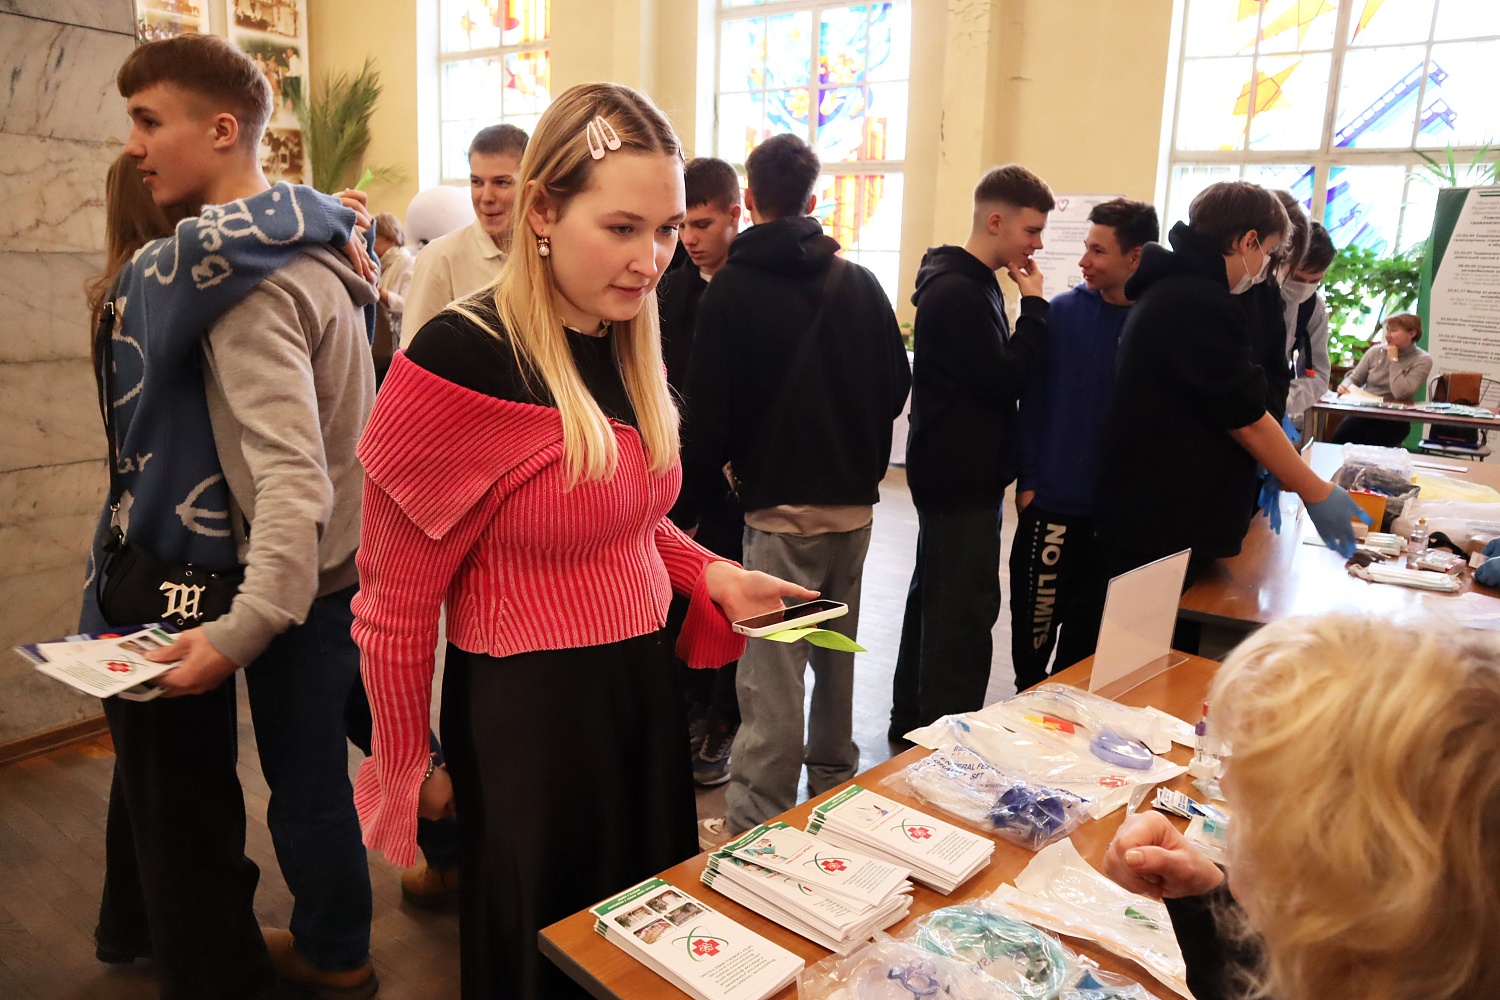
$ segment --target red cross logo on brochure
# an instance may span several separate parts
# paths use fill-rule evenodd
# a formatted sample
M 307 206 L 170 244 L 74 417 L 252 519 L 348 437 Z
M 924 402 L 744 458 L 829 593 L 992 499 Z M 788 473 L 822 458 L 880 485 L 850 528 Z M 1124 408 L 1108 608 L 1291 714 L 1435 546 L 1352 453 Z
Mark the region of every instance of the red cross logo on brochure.
M 847 866 L 843 860 L 839 859 L 826 859 L 819 862 L 820 866 L 826 871 L 833 873 L 844 871 Z
M 106 662 L 107 669 L 111 672 L 126 674 L 131 673 L 133 669 L 131 665 L 125 662 L 113 661 Z
M 912 827 L 907 830 L 909 836 L 914 839 L 931 839 L 931 831 L 924 827 Z
M 709 938 L 700 938 L 694 940 L 692 944 L 693 953 L 698 956 L 709 957 L 717 955 L 720 949 L 719 941 Z

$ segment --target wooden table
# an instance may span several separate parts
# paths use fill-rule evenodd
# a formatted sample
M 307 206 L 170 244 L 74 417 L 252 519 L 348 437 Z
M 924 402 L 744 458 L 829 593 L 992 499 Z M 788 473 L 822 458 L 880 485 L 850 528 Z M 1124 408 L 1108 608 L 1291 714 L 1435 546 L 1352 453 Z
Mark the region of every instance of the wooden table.
M 1357 416 L 1375 419 L 1411 423 L 1433 423 L 1486 430 L 1500 430 L 1500 416 L 1478 417 L 1449 414 L 1424 408 L 1421 404 L 1364 405 L 1342 402 L 1329 397 L 1313 404 L 1307 411 L 1310 418 L 1309 437 L 1314 442 L 1325 441 L 1327 421 L 1330 415 Z
M 594 918 L 584 909 L 542 930 L 539 936 L 540 951 L 599 1000 L 680 996 L 679 991 L 594 930 Z M 1185 720 L 1197 722 L 1204 698 L 1218 663 L 1174 653 L 1175 665 L 1118 698 L 1121 703 L 1138 706 L 1152 705 Z M 712 905 L 731 918 L 802 957 L 810 965 L 830 955 L 828 951 L 704 886 L 699 880 L 708 856 L 705 852 L 660 874 L 661 878 Z M 942 907 L 989 895 L 1002 884 L 1011 883 L 1035 854 L 996 838 L 992 862 L 947 897 L 920 885 L 915 887 L 910 915 L 889 930 L 898 936 L 916 917 Z M 931 810 L 914 799 L 879 785 L 884 778 L 929 753 L 919 746 L 810 801 L 775 817 L 803 830 L 812 808 L 855 782 L 891 798 Z M 1103 968 L 1124 973 L 1164 999 L 1176 994 L 1135 963 L 1115 956 L 1092 943 L 1069 937 L 1065 943 L 1098 962 Z M 1120 808 L 1099 821 L 1087 821 L 1071 835 L 1082 856 L 1097 866 L 1127 811 Z M 1090 658 L 1056 675 L 1053 679 L 1086 688 L 1093 663 Z M 1186 765 L 1192 752 L 1176 745 L 1167 758 Z M 1185 774 L 1164 784 L 1195 795 Z M 797 994 L 795 983 L 776 995 L 778 1000 L 794 1000 Z
M 1239 555 L 1216 563 L 1181 597 L 1179 617 L 1244 633 L 1285 617 L 1341 611 L 1364 611 L 1387 614 L 1429 610 L 1457 596 L 1363 581 L 1348 574 L 1343 558 L 1325 546 L 1302 544 L 1303 531 L 1311 529 L 1299 500 L 1284 495 L 1282 533 L 1273 533 L 1266 517 L 1256 514 Z M 1419 471 L 1439 472 L 1500 489 L 1500 465 L 1457 462 L 1414 455 Z M 1331 478 L 1342 464 L 1342 446 L 1315 442 L 1303 453 L 1306 460 L 1323 478 Z M 1474 585 L 1468 571 L 1463 572 L 1463 589 L 1500 597 L 1500 592 Z

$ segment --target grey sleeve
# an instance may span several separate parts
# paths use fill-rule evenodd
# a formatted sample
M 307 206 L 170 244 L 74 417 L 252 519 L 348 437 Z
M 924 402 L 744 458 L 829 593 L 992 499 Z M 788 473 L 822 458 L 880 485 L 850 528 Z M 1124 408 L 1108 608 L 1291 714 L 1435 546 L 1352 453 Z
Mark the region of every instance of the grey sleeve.
M 266 280 L 212 326 L 205 343 L 214 434 L 236 501 L 252 522 L 243 582 L 228 614 L 204 627 L 205 635 L 217 650 L 242 667 L 254 660 L 277 635 L 306 618 L 319 586 L 319 541 L 332 513 L 333 486 L 328 473 L 308 334 L 296 299 L 286 289 Z
M 1287 413 L 1295 418 L 1299 417 L 1329 390 L 1331 369 L 1328 347 L 1330 331 L 1326 309 L 1320 297 L 1308 320 L 1308 331 L 1312 352 L 1313 369 L 1316 374 L 1312 376 L 1301 374 L 1291 382 L 1288 396 Z
M 1384 347 L 1377 345 L 1369 348 L 1361 358 L 1354 369 L 1346 378 L 1346 383 L 1352 386 L 1364 387 L 1367 382 L 1377 351 L 1384 351 Z
M 1432 356 L 1423 354 L 1404 367 L 1400 367 L 1395 363 L 1390 364 L 1390 392 L 1393 398 L 1403 401 L 1413 400 L 1418 390 L 1424 387 L 1433 365 Z

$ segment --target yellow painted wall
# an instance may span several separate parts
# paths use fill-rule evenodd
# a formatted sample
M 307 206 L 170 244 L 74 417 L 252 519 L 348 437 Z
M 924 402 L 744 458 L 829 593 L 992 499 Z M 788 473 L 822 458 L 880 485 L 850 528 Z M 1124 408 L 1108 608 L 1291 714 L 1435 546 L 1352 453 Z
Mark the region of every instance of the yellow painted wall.
M 374 186 L 370 191 L 372 208 L 404 216 L 406 206 L 418 189 L 418 54 L 415 42 L 419 27 L 418 0 L 308 0 L 309 60 L 315 87 L 326 73 L 357 72 L 367 56 L 374 56 L 385 88 L 372 122 L 372 141 L 366 156 L 366 164 L 394 167 L 402 171 L 404 179 L 394 184 Z M 423 0 L 422 7 L 435 6 L 435 0 Z
M 984 168 L 1015 160 L 1037 171 L 1060 193 L 1115 192 L 1149 200 L 1155 191 L 1173 0 L 914 0 L 911 101 L 904 211 L 902 286 L 898 311 L 909 320 L 908 294 L 925 247 L 962 240 L 967 234 L 972 186 Z M 700 50 L 711 53 L 713 0 L 557 0 L 553 7 L 553 92 L 578 83 L 608 79 L 646 89 L 672 118 L 690 155 L 711 153 L 699 95 L 712 90 L 712 76 L 697 65 Z M 310 0 L 310 48 L 314 74 L 358 68 L 367 53 L 376 57 L 386 83 L 368 161 L 403 169 L 405 181 L 371 191 L 375 208 L 401 213 L 418 187 L 419 102 L 436 106 L 434 54 L 417 52 L 422 34 L 435 46 L 436 0 Z

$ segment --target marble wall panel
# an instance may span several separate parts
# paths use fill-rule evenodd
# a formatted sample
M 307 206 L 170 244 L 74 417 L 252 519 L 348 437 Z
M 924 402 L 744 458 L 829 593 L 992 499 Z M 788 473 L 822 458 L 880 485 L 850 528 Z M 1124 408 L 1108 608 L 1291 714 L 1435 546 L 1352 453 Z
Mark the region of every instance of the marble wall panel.
M 44 518 L 83 514 L 94 516 L 100 512 L 108 485 L 106 462 L 102 460 L 51 465 L 0 473 L 0 526 Z
M 75 25 L 133 36 L 135 21 L 134 7 L 131 0 L 0 0 L 0 12 L 24 16 L 71 25 Z
M 103 270 L 104 254 L 34 253 L 0 253 L 0 363 L 88 358 L 92 331 L 85 295 L 86 286 Z
M 0 252 L 97 252 L 104 247 L 104 191 L 106 172 L 121 148 L 113 144 L 0 133 Z
M 0 364 L 0 412 L 7 415 L 5 434 L 0 434 L 0 472 L 59 465 L 100 459 L 106 449 L 90 363 L 85 359 L 74 360 Z
M 0 659 L 0 744 L 100 714 L 100 700 L 84 696 L 63 684 L 42 675 L 9 650 L 13 645 L 71 634 L 77 627 L 84 577 L 82 567 L 76 565 L 0 578 L 0 606 L 6 610 L 0 617 L 0 648 L 7 652 Z
M 129 130 L 124 101 L 115 84 L 115 73 L 135 46 L 133 37 L 0 13 L 0 76 L 17 82 L 0 96 L 0 132 L 89 141 L 123 141 Z

